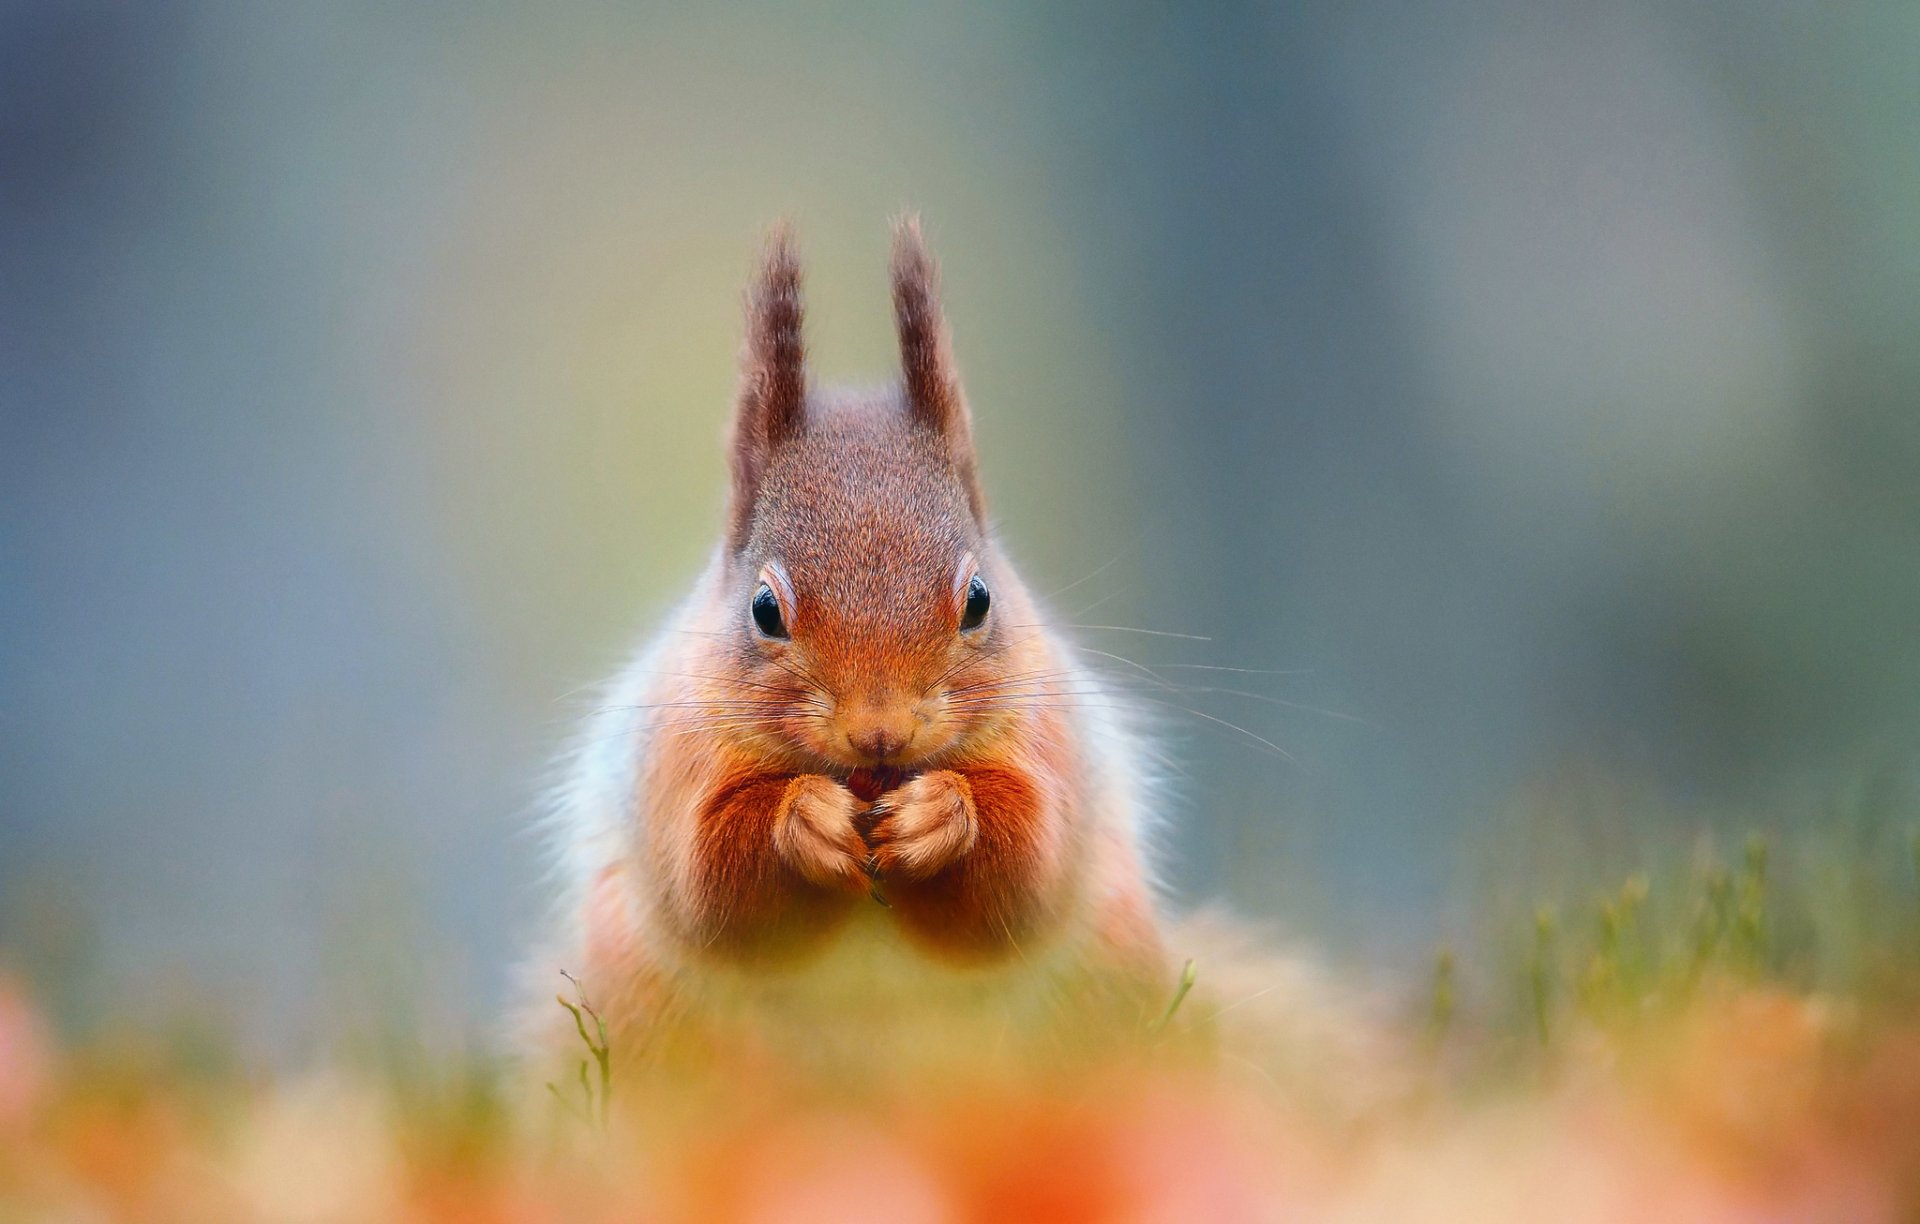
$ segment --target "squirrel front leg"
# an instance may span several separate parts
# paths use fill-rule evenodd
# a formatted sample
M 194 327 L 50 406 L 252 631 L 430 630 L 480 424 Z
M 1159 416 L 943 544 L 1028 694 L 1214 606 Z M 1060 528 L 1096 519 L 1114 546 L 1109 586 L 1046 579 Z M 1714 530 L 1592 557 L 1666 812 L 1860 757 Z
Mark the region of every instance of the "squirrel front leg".
M 868 852 L 855 824 L 863 805 L 839 783 L 819 775 L 758 775 L 717 787 L 700 807 L 692 841 L 683 906 L 693 939 L 704 948 L 745 960 L 797 951 L 813 943 L 845 915 L 853 899 L 869 891 L 865 867 Z
M 1060 883 L 1058 816 L 1033 776 L 1013 768 L 938 770 L 922 774 L 879 799 L 867 838 L 886 898 L 909 935 L 935 949 L 968 959 L 1008 954 L 1056 908 Z

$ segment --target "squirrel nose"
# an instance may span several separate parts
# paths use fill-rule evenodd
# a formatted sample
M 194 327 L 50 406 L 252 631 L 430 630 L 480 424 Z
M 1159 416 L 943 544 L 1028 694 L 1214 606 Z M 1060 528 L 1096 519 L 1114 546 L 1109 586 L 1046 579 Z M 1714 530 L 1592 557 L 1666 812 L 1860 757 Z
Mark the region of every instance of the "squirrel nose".
M 888 711 L 870 710 L 862 712 L 862 716 L 849 720 L 844 733 L 848 743 L 858 754 L 878 760 L 898 754 L 905 749 L 914 737 L 915 731 L 914 721 L 906 711 L 895 713 Z

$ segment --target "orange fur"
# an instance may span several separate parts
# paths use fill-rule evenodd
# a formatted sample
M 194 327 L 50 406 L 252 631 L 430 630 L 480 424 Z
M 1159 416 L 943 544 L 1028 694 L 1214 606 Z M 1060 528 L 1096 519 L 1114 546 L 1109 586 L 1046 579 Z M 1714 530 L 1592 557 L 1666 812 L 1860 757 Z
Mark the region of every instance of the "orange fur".
M 815 394 L 804 379 L 799 267 L 786 232 L 777 231 L 748 300 L 748 340 L 732 445 L 733 488 L 726 540 L 672 625 L 616 685 L 608 709 L 590 730 L 563 813 L 567 859 L 581 882 L 561 957 L 573 957 L 621 1040 L 653 1050 L 676 1041 L 740 1052 L 858 1032 L 860 1057 L 869 1070 L 889 1042 L 910 1047 L 909 1015 L 1001 1033 L 1015 1022 L 1055 1046 L 1083 1037 L 1089 1013 L 1128 1030 L 1172 985 L 1138 841 L 1133 754 L 1092 675 L 1076 667 L 987 530 L 964 399 L 917 224 L 897 229 L 892 279 L 904 372 L 899 389 L 865 396 Z M 974 577 L 991 593 L 990 611 L 977 627 L 962 620 Z M 776 602 L 784 636 L 762 630 L 749 608 L 757 597 Z

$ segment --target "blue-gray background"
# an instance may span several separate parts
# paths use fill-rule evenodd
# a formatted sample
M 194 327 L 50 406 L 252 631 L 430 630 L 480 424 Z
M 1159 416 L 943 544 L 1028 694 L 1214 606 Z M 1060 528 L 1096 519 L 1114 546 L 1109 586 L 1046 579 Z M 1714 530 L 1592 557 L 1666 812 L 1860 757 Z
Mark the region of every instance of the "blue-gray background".
M 1285 748 L 1291 762 L 1219 724 L 1162 707 L 1176 778 L 1168 873 L 1178 891 L 1284 920 L 1363 964 L 1408 964 L 1461 923 L 1527 796 L 1591 773 L 1666 810 L 1755 809 L 1913 748 L 1920 706 L 1920 9 L 1910 4 L 1604 3 L 794 6 L 168 3 L 0 5 L 0 944 L 90 981 L 93 1005 L 135 1010 L 217 998 L 275 1045 L 310 1035 L 375 947 L 435 1009 L 462 1021 L 487 1016 L 539 898 L 537 842 L 524 833 L 543 769 L 596 678 L 693 575 L 716 528 L 740 285 L 764 223 L 791 216 L 808 251 L 820 375 L 884 375 L 890 358 L 882 275 L 887 216 L 917 206 L 942 259 L 996 512 L 1032 583 L 1080 621 L 1202 635 L 1210 642 L 1087 629 L 1086 641 L 1132 660 L 1284 670 L 1289 675 L 1170 672 L 1192 687 L 1239 687 L 1361 721 L 1215 692 L 1175 700 Z

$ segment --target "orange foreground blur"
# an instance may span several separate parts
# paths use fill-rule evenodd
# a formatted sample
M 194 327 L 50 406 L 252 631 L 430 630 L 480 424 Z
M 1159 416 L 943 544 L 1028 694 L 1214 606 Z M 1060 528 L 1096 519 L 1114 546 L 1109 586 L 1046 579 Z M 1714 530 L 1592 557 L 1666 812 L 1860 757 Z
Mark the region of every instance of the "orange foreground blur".
M 882 1112 L 762 1103 L 723 1119 L 513 1126 L 498 1105 L 412 1099 L 386 1086 L 326 1071 L 271 1086 L 203 1083 L 134 1054 L 55 1050 L 22 989 L 0 980 L 0 1219 L 555 1221 L 674 1220 L 802 1221 L 1489 1220 L 1901 1220 L 1920 1209 L 1920 1024 L 1860 1024 L 1820 1001 L 1755 988 L 1708 992 L 1683 1014 L 1623 1038 L 1583 1040 L 1551 1069 L 1475 1090 L 1434 1077 L 1412 1101 L 1373 1118 L 1336 1124 L 1167 1073 L 1120 1077 L 1075 1100 L 999 1093 Z

